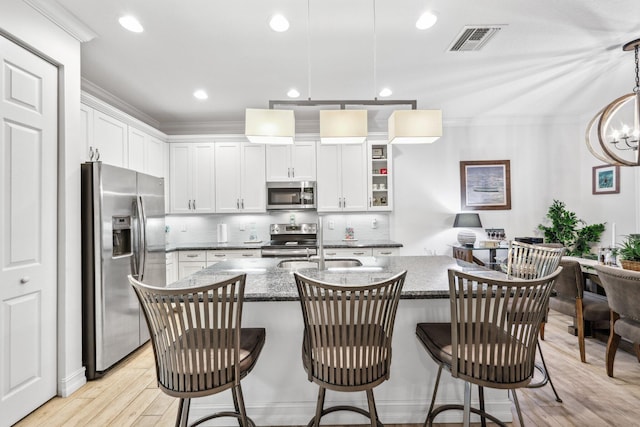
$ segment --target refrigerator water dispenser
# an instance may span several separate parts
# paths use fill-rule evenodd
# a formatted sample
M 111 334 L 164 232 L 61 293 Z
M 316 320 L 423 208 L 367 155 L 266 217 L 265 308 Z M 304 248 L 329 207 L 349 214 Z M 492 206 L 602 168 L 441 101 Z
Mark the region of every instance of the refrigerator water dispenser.
M 131 216 L 112 216 L 112 222 L 113 250 L 112 257 L 130 256 L 132 253 L 131 226 Z

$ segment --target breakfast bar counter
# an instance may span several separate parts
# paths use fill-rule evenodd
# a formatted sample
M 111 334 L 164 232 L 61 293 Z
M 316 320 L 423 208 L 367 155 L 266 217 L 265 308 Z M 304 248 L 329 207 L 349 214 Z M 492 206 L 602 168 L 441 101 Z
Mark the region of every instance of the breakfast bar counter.
M 492 275 L 496 272 L 446 256 L 428 256 L 406 257 L 359 257 L 360 267 L 343 267 L 344 263 L 328 261 L 323 272 L 303 258 L 288 263 L 280 258 L 258 258 L 231 260 L 220 262 L 169 285 L 173 287 L 197 286 L 221 280 L 237 274 L 246 273 L 245 302 L 243 313 L 243 327 L 266 327 L 266 343 L 254 369 L 242 382 L 247 412 L 257 425 L 306 425 L 314 414 L 318 388 L 308 380 L 302 365 L 301 350 L 303 327 L 301 310 L 293 276 L 294 269 L 305 275 L 321 280 L 341 284 L 365 284 L 386 279 L 406 269 L 407 274 L 396 318 L 393 340 L 393 356 L 390 379 L 374 389 L 379 416 L 382 423 L 424 423 L 438 366 L 432 361 L 415 336 L 416 324 L 420 322 L 450 321 L 447 269 L 452 268 Z M 192 400 L 191 411 L 193 419 L 232 406 L 231 399 L 226 393 Z M 504 422 L 511 421 L 511 404 L 506 391 L 486 389 L 485 394 L 486 408 Z M 437 403 L 458 403 L 463 401 L 464 382 L 442 375 Z M 328 391 L 326 399 L 328 404 L 341 403 L 367 407 L 365 393 L 339 393 Z M 363 424 L 368 420 L 357 413 L 337 412 L 322 419 L 328 424 Z M 437 422 L 461 422 L 461 412 L 451 411 L 440 415 Z M 234 425 L 233 420 L 227 420 L 225 425 Z

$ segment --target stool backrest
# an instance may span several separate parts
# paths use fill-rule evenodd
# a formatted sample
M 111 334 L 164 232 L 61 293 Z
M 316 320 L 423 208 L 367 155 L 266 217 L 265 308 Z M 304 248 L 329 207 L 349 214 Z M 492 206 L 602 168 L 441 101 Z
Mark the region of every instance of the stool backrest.
M 212 390 L 228 388 L 239 382 L 240 334 L 242 308 L 246 275 L 242 274 L 223 281 L 204 286 L 189 288 L 159 288 L 142 283 L 129 276 L 129 280 L 134 289 L 142 307 L 148 325 L 155 357 L 157 378 L 159 385 L 168 394 L 179 397 L 183 394 L 193 397 L 210 394 Z
M 304 335 L 305 355 L 309 378 L 332 385 L 356 387 L 373 383 L 388 378 L 392 351 L 391 344 L 395 318 L 400 295 L 406 275 L 405 271 L 387 280 L 367 285 L 335 285 L 314 280 L 298 273 L 294 273 L 297 288 L 299 293 L 305 330 Z M 332 370 L 328 367 L 339 367 Z
M 515 241 L 511 241 L 509 245 L 507 261 L 507 274 L 509 278 L 533 279 L 543 277 L 550 274 L 556 270 L 564 253 L 564 247 L 552 247 L 540 245 L 534 245 Z
M 554 273 L 539 279 L 525 280 L 505 280 L 470 274 L 452 269 L 448 271 L 450 293 L 452 332 L 452 375 L 480 385 L 499 388 L 501 383 L 507 388 L 526 385 L 530 381 L 533 374 L 539 327 L 547 311 L 549 298 L 556 278 L 562 269 L 558 267 Z

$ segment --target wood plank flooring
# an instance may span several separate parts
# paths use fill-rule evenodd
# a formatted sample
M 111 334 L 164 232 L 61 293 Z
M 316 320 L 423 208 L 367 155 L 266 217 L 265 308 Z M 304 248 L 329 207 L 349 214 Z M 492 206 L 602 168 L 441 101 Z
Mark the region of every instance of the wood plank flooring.
M 551 311 L 545 334 L 546 339 L 542 344 L 544 355 L 563 403 L 556 402 L 550 387 L 520 390 L 518 395 L 526 426 L 625 426 L 640 425 L 640 364 L 634 355 L 619 350 L 615 361 L 614 378 L 607 377 L 605 370 L 605 343 L 591 339 L 586 340 L 587 363 L 582 364 L 579 359 L 577 338 L 567 333 L 567 325 L 571 323 L 570 318 Z M 151 346 L 146 345 L 132 355 L 101 379 L 89 382 L 69 398 L 54 398 L 18 423 L 16 427 L 41 426 L 53 427 L 84 426 L 174 426 L 178 400 L 167 396 L 157 389 Z M 515 408 L 511 408 L 516 419 Z

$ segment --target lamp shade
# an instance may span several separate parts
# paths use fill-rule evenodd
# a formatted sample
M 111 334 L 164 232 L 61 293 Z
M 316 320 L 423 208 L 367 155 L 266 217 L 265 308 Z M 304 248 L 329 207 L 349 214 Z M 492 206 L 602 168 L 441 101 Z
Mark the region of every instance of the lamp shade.
M 360 144 L 366 141 L 368 131 L 367 122 L 367 110 L 320 110 L 320 140 L 321 144 Z
M 290 110 L 262 109 L 253 109 L 247 108 L 245 114 L 245 134 L 249 141 L 253 143 L 264 144 L 293 144 L 295 132 L 295 123 L 294 112 Z
M 394 144 L 420 144 L 431 143 L 442 137 L 442 114 L 441 110 L 397 110 L 392 113 L 388 120 L 388 129 L 389 143 Z
M 463 227 L 468 228 L 482 228 L 482 224 L 478 213 L 460 213 L 456 214 L 453 226 L 455 228 Z

